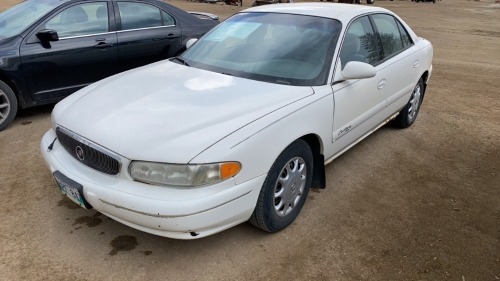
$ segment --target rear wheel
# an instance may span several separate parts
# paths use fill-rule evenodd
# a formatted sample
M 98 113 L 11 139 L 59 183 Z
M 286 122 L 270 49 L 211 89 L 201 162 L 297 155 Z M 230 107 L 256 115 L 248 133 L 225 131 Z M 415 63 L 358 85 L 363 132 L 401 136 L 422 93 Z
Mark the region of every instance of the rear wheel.
M 288 146 L 278 157 L 271 168 L 261 189 L 256 207 L 249 221 L 255 226 L 265 231 L 272 232 L 277 232 L 285 228 L 293 222 L 301 211 L 307 197 L 311 184 L 313 172 L 313 157 L 312 152 L 308 144 L 302 140 L 297 140 Z
M 394 123 L 397 127 L 404 128 L 410 127 L 415 121 L 417 116 L 423 99 L 424 91 L 424 84 L 422 78 L 420 78 L 413 90 L 412 94 L 409 101 L 405 107 L 401 110 L 399 114 L 394 121 Z
M 13 120 L 17 112 L 18 105 L 16 96 L 12 90 L 8 85 L 1 81 L 0 82 L 0 131 L 6 128 Z

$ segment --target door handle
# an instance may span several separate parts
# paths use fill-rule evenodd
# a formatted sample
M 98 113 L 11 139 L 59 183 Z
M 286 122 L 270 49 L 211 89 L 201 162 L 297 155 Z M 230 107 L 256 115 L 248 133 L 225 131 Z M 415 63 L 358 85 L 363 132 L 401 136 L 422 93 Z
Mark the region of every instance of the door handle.
M 168 34 L 166 38 L 169 39 L 179 38 L 181 36 L 174 34 Z
M 384 88 L 386 84 L 386 79 L 382 79 L 377 85 L 377 89 L 380 90 Z
M 413 62 L 413 68 L 417 68 L 419 65 L 419 60 L 417 60 Z
M 108 48 L 113 46 L 113 44 L 104 42 L 100 42 L 97 44 L 93 46 L 96 48 L 103 49 Z

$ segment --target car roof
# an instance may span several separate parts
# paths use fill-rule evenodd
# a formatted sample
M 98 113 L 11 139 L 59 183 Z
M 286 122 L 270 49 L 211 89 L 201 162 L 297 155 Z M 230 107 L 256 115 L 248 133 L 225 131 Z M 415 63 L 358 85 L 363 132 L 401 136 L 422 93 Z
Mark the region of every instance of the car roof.
M 264 12 L 279 13 L 294 14 L 316 16 L 328 18 L 337 19 L 343 22 L 348 21 L 357 16 L 368 13 L 393 13 L 388 10 L 383 8 L 371 6 L 333 3 L 292 3 L 288 4 L 282 4 L 264 5 L 243 10 L 242 12 Z

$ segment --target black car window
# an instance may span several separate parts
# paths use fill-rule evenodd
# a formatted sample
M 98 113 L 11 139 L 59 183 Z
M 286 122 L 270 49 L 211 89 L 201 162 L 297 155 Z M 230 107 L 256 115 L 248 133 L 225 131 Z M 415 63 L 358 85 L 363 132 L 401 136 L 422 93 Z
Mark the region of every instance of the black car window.
M 341 64 L 342 70 L 348 61 L 358 61 L 368 63 L 375 66 L 381 59 L 381 53 L 379 41 L 375 35 L 373 28 L 368 17 L 364 16 L 353 21 L 348 27 L 340 53 Z
M 167 13 L 163 11 L 162 10 L 163 24 L 163 25 L 168 26 L 170 26 L 175 25 L 175 20 L 172 16 Z
M 60 38 L 72 37 L 109 32 L 108 8 L 106 2 L 93 2 L 83 4 L 75 5 L 65 9 L 57 14 L 45 24 L 45 28 L 57 31 Z
M 157 27 L 163 25 L 162 15 L 162 11 L 158 8 L 154 6 L 148 4 L 133 2 L 118 2 L 118 6 L 122 25 L 122 30 L 127 30 L 144 28 Z M 173 18 L 169 15 L 163 12 L 163 17 L 167 20 L 173 21 Z
M 395 18 L 389 15 L 381 14 L 373 14 L 373 19 L 378 31 L 382 45 L 384 53 L 384 59 L 389 58 L 400 52 L 405 48 L 403 44 L 403 40 L 398 26 L 396 22 Z

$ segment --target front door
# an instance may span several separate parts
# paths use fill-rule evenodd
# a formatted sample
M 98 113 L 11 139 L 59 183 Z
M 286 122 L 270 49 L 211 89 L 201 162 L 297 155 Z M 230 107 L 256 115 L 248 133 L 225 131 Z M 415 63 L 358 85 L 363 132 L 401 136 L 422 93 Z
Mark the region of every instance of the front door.
M 335 154 L 344 150 L 382 121 L 380 113 L 386 106 L 386 97 L 384 91 L 381 91 L 381 81 L 384 81 L 383 73 L 377 72 L 375 77 L 364 79 L 351 79 L 340 82 L 333 85 L 335 109 L 334 112 L 333 137 L 333 149 Z M 380 63 L 381 57 L 381 47 L 377 39 L 372 25 L 368 16 L 364 16 L 352 22 L 345 34 L 339 56 L 340 60 L 336 68 L 336 72 L 340 72 L 349 61 L 358 61 L 368 63 L 375 66 Z
M 117 41 L 116 32 L 111 30 L 110 13 L 111 5 L 106 1 L 95 1 L 63 7 L 45 22 L 38 26 L 22 45 L 20 51 L 27 84 L 34 100 L 50 99 L 66 96 L 83 87 L 113 74 L 117 73 L 116 63 L 117 57 Z M 41 29 L 51 29 L 57 31 L 59 36 L 59 41 L 42 44 L 35 35 Z

